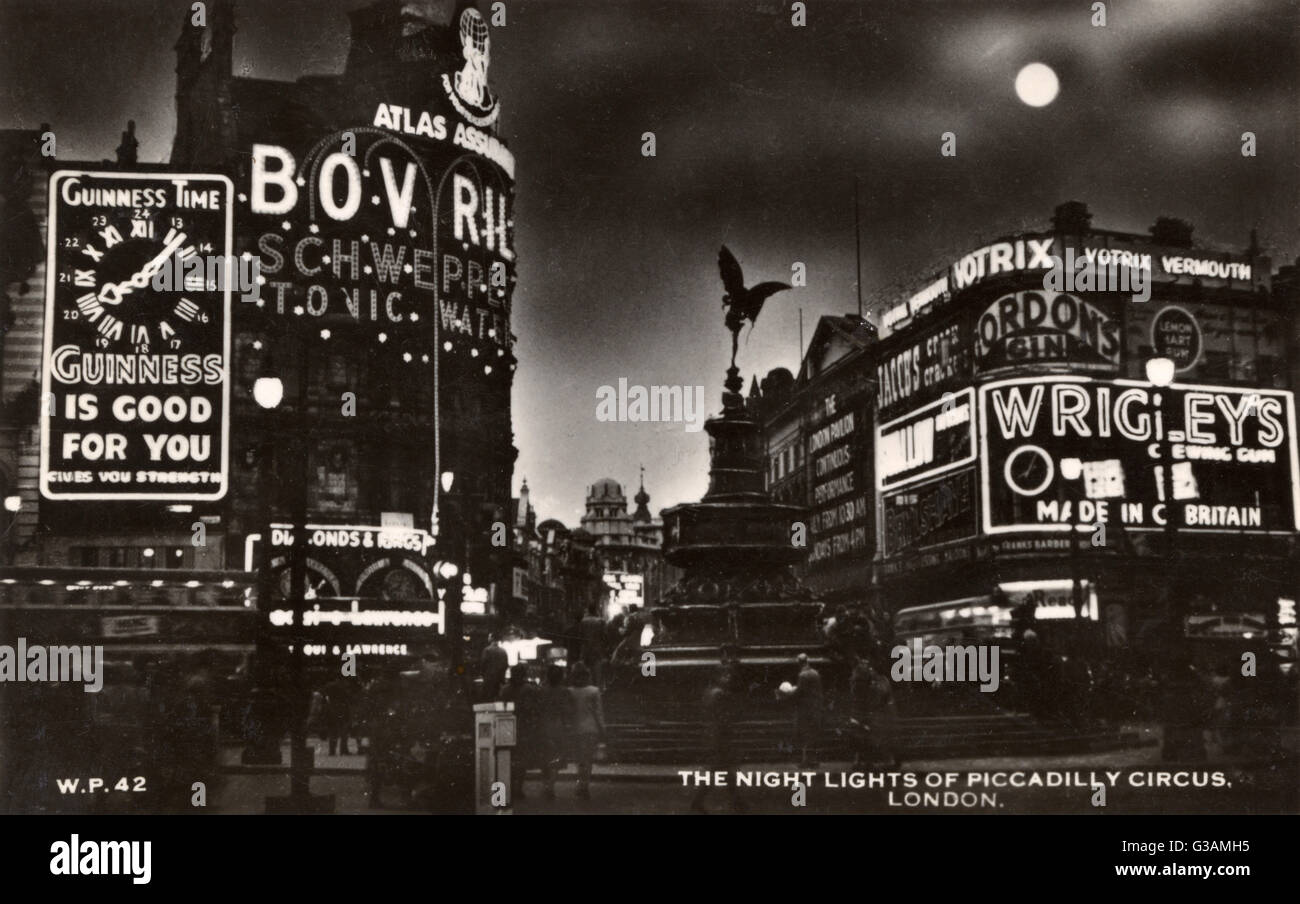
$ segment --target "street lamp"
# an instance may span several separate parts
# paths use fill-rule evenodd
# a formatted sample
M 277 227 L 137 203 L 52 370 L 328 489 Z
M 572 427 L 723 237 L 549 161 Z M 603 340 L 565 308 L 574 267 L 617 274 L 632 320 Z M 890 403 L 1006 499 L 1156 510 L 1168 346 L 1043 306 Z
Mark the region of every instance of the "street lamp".
M 1069 499 L 1071 514 L 1069 527 L 1070 533 L 1070 564 L 1072 587 L 1072 601 L 1077 618 L 1082 617 L 1084 605 L 1079 568 L 1079 506 L 1084 495 L 1074 484 L 1082 475 L 1082 461 L 1078 458 L 1071 457 L 1060 460 L 1060 473 Z
M 1172 460 L 1167 426 L 1164 435 L 1160 437 L 1162 489 L 1165 506 L 1165 533 L 1168 570 L 1167 577 L 1171 616 L 1174 622 L 1174 627 L 1180 634 L 1183 630 L 1183 617 L 1181 609 L 1181 593 L 1174 587 L 1175 573 L 1174 565 L 1176 530 Z M 1166 388 L 1171 385 L 1176 371 L 1175 361 L 1167 357 L 1154 357 L 1147 360 L 1145 367 L 1147 379 L 1154 388 Z M 1175 642 L 1182 643 L 1181 637 Z
M 14 529 L 17 519 L 17 515 L 22 508 L 22 496 L 15 494 L 4 497 L 4 510 L 14 517 L 8 518 L 4 529 L 3 558 L 3 564 L 12 564 L 15 558 L 16 538 L 16 533 Z
M 306 725 L 310 698 L 305 671 L 305 590 L 307 579 L 307 528 L 309 465 L 305 435 L 308 425 L 309 344 L 306 336 L 299 333 L 300 353 L 298 362 L 297 399 L 293 411 L 287 414 L 292 446 L 288 459 L 295 463 L 291 488 L 291 538 L 289 572 L 289 601 L 292 611 L 291 684 L 295 696 L 290 735 L 290 787 L 288 797 L 267 797 L 269 812 L 333 812 L 334 795 L 313 796 L 310 792 L 311 764 L 308 760 Z M 270 411 L 278 407 L 285 396 L 283 380 L 273 372 L 273 365 L 269 355 L 264 364 L 265 372 L 254 381 L 253 398 L 263 409 Z M 264 564 L 260 590 L 266 594 L 263 599 L 269 601 L 272 592 L 270 568 L 272 531 L 269 506 L 272 488 L 264 483 L 263 504 L 267 506 Z M 269 462 L 276 442 L 270 437 L 263 442 L 264 462 Z M 264 465 L 262 473 L 265 480 L 269 472 Z
M 441 507 L 440 521 L 438 541 L 443 550 L 442 563 L 439 568 L 439 574 L 448 584 L 445 595 L 446 613 L 445 628 L 448 641 L 448 654 L 450 669 L 459 676 L 463 667 L 462 658 L 463 617 L 461 609 L 463 598 L 462 582 L 455 580 L 461 569 L 458 564 L 465 557 L 465 540 L 462 533 L 464 527 L 458 500 L 451 495 L 456 473 L 451 470 L 441 472 L 440 481 L 445 497 Z

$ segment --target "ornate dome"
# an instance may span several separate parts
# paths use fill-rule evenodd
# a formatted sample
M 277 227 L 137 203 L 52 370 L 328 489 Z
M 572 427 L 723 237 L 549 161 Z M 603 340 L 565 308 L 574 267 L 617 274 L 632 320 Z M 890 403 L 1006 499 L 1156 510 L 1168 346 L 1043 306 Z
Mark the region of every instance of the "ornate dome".
M 617 501 L 626 501 L 621 485 L 612 478 L 601 478 L 595 482 L 589 490 L 588 501 L 600 501 L 604 500 Z

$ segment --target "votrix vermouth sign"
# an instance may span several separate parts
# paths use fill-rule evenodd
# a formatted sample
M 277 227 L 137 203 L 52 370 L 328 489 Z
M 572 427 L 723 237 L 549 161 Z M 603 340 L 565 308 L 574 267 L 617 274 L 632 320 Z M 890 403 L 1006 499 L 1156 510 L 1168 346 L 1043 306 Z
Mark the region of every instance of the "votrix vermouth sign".
M 184 261 L 200 256 L 230 262 L 232 238 L 232 183 L 222 175 L 61 171 L 51 177 L 41 420 L 40 490 L 47 499 L 192 501 L 221 499 L 227 491 L 228 462 L 230 278 L 171 281 L 153 279 L 166 268 L 185 273 Z

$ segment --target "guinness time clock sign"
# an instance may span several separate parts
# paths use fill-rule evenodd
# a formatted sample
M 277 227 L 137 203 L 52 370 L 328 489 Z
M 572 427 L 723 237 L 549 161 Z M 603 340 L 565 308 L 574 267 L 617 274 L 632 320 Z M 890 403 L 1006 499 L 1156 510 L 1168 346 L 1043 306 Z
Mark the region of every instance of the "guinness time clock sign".
M 226 493 L 228 462 L 230 308 L 233 186 L 220 175 L 59 171 L 50 180 L 40 480 L 44 497 L 63 500 L 217 500 Z

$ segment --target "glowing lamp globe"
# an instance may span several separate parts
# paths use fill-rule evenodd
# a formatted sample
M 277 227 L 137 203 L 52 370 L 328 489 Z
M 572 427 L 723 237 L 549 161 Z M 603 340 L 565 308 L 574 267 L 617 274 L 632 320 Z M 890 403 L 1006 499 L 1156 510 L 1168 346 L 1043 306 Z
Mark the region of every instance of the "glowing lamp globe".
M 256 402 L 265 409 L 272 409 L 278 406 L 283 398 L 284 390 L 283 381 L 276 377 L 259 377 L 255 382 L 253 388 L 253 395 Z
M 1172 359 L 1165 357 L 1150 358 L 1146 363 L 1146 372 L 1147 380 L 1152 384 L 1159 387 L 1169 386 L 1173 380 L 1175 372 L 1175 363 Z

